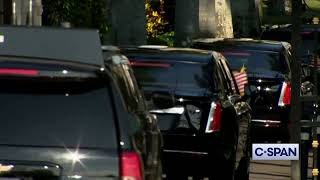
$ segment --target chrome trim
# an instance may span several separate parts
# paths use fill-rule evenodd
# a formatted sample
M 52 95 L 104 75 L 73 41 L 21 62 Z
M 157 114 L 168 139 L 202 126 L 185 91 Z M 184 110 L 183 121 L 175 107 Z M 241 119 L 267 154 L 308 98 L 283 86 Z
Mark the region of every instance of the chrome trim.
M 175 153 L 180 153 L 193 154 L 208 155 L 208 153 L 206 152 L 190 151 L 186 151 L 178 150 L 168 150 L 166 149 L 162 151 L 166 152 Z
M 212 130 L 210 130 L 210 126 L 213 120 L 213 114 L 216 108 L 216 104 L 213 102 L 212 101 L 210 110 L 209 115 L 207 121 L 206 130 L 205 128 L 205 133 L 210 133 L 214 131 Z
M 281 123 L 281 121 L 271 120 L 265 120 L 255 119 L 250 120 L 253 122 L 257 122 L 270 123 Z
M 185 109 L 183 108 L 185 107 L 171 107 L 173 108 L 163 109 L 150 110 L 150 113 L 154 113 L 167 114 L 181 114 L 179 115 L 183 114 Z

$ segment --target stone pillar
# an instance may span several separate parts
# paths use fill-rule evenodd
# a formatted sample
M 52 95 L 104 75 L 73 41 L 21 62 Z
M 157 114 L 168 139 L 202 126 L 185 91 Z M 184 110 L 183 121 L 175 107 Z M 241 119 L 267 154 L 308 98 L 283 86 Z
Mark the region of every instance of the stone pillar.
M 42 11 L 43 13 L 42 4 L 42 0 L 33 0 L 33 6 L 32 10 L 33 8 L 32 15 L 32 24 L 35 26 L 41 26 L 42 24 Z
M 235 1 L 231 1 L 233 24 L 234 31 L 235 37 L 250 37 L 257 38 L 261 32 L 261 24 L 262 12 L 261 7 L 260 0 L 239 0 Z
M 110 3 L 111 6 L 109 15 L 108 20 L 111 21 L 111 29 L 106 41 L 109 43 L 117 45 L 141 45 L 146 44 L 147 37 L 146 28 L 145 30 L 146 22 L 145 4 L 144 0 L 111 0 Z
M 213 38 L 226 37 L 228 38 L 233 37 L 233 31 L 230 4 L 229 0 L 176 0 L 175 32 L 176 44 L 178 46 L 189 46 L 193 39 L 200 38 Z
M 29 0 L 13 0 L 13 24 L 18 25 L 30 25 L 30 11 L 32 8 L 30 10 L 30 2 L 33 2 Z

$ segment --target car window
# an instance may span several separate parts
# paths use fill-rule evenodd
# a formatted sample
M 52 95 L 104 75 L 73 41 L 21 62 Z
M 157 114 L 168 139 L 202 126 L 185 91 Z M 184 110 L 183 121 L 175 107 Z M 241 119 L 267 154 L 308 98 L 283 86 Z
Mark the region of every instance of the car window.
M 133 71 L 130 67 L 129 64 L 122 64 L 122 68 L 123 68 L 127 83 L 128 83 L 132 97 L 136 103 L 138 105 L 136 105 L 139 111 L 140 110 L 145 110 L 145 108 L 144 103 L 143 105 L 144 100 L 140 91 L 134 75 Z
M 236 90 L 237 85 L 234 78 L 233 77 L 232 73 L 231 75 L 231 70 L 228 65 L 224 57 L 221 57 L 221 63 L 225 71 L 228 78 L 229 81 L 230 79 L 230 83 L 232 88 L 232 94 L 236 94 L 237 92 L 237 88 Z
M 2 85 L 0 88 L 0 98 L 2 102 L 0 105 L 1 116 L 0 137 L 0 143 L 10 145 L 48 146 L 71 147 L 113 148 L 117 147 L 115 127 L 114 121 L 115 117 L 113 112 L 112 101 L 109 93 L 110 89 L 106 80 L 97 78 L 93 79 L 78 79 L 75 81 L 62 81 L 62 80 L 51 82 L 50 79 L 45 80 L 31 79 L 15 79 L 1 79 Z
M 192 62 L 188 63 L 175 63 L 175 67 L 177 75 L 177 83 L 180 89 L 181 88 L 193 88 L 206 89 L 210 89 L 211 91 L 215 91 L 215 87 L 214 80 L 212 76 L 212 67 L 206 63 L 199 63 Z
M 169 63 L 155 62 L 157 61 L 150 62 L 140 61 L 130 60 L 130 62 L 133 68 L 134 72 L 135 75 L 138 82 L 141 86 L 147 86 L 167 88 L 175 88 L 176 84 L 176 76 L 174 64 Z
M 314 50 L 317 46 L 317 45 L 320 41 L 320 36 L 318 36 L 318 39 L 316 43 L 314 39 L 315 37 L 315 33 L 312 31 L 314 30 L 302 30 L 300 34 L 301 36 L 301 47 L 304 47 L 299 49 L 300 52 L 298 53 L 304 58 L 308 58 L 306 57 L 312 55 Z M 265 32 L 264 32 L 261 38 L 261 39 L 272 40 L 289 42 L 290 44 L 291 40 L 291 31 L 267 31 Z
M 217 60 L 216 63 L 217 64 L 215 70 L 216 68 L 216 74 L 219 81 L 219 86 L 220 88 L 218 89 L 222 90 L 219 92 L 223 93 L 224 96 L 228 94 L 227 90 L 228 88 L 227 86 L 225 77 L 222 71 L 221 66 Z
M 220 70 L 223 77 L 223 82 L 225 87 L 226 95 L 230 95 L 234 93 L 232 93 L 233 89 L 232 91 L 232 86 L 229 78 L 228 77 L 226 72 L 222 64 L 221 59 L 220 59 L 216 62 L 218 62 L 218 66 Z
M 282 74 L 284 75 L 289 73 L 289 68 L 284 56 L 279 53 L 275 52 L 255 51 L 229 51 L 227 52 L 223 52 L 224 57 L 225 56 L 229 63 L 232 70 L 235 70 L 240 71 L 241 68 L 245 68 L 248 73 L 258 74 L 262 73 L 269 74 L 273 76 L 279 76 L 277 75 Z

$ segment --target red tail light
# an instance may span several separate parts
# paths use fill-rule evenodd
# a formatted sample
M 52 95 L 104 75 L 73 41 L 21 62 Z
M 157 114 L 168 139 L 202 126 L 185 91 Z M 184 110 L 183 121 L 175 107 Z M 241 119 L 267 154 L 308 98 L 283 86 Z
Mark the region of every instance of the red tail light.
M 284 105 L 290 105 L 291 101 L 291 84 L 289 83 L 288 82 L 284 91 L 284 95 L 283 100 Z
M 121 157 L 121 180 L 143 180 L 142 171 L 142 166 L 141 164 L 140 157 L 137 153 L 133 152 L 122 152 Z
M 21 75 L 34 76 L 39 74 L 39 71 L 38 70 L 28 69 L 18 69 L 4 68 L 0 68 L 0 75 L 4 75 L 2 74 L 9 75 Z
M 291 104 L 291 86 L 290 82 L 283 82 L 283 83 L 279 99 L 279 101 L 278 105 L 281 106 L 286 106 Z
M 207 124 L 206 133 L 209 133 L 217 131 L 221 129 L 221 121 L 222 111 L 222 107 L 220 102 L 216 102 L 218 103 L 213 103 L 211 104 L 211 108 Z

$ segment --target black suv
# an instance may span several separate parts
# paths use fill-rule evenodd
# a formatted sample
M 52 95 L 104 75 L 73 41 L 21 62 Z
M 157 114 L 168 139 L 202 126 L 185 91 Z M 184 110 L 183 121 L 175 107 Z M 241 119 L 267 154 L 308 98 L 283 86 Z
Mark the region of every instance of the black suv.
M 162 139 L 159 127 L 158 126 L 156 116 L 150 113 L 147 106 L 143 95 L 139 88 L 137 83 L 132 69 L 127 58 L 123 55 L 118 52 L 121 50 L 116 47 L 112 46 L 103 46 L 102 49 L 106 68 L 110 71 L 112 76 L 116 81 L 119 86 L 123 96 L 127 110 L 136 115 L 139 120 L 144 131 L 144 137 L 140 137 L 144 140 L 141 148 L 142 152 L 142 156 L 144 160 L 144 170 L 147 180 L 154 180 L 161 179 L 162 175 L 162 169 L 160 157 L 160 154 L 162 146 Z
M 226 57 L 233 71 L 240 71 L 243 67 L 247 73 L 248 83 L 245 88 L 245 96 L 248 100 L 253 110 L 252 119 L 253 129 L 252 131 L 254 139 L 258 141 L 265 140 L 281 140 L 288 143 L 289 138 L 288 125 L 289 121 L 291 86 L 290 87 L 291 73 L 291 66 L 292 58 L 290 50 L 291 48 L 289 43 L 273 41 L 264 41 L 245 39 L 208 39 L 206 40 L 199 40 L 195 41 L 192 47 L 202 49 L 207 49 L 219 51 Z
M 247 136 L 250 122 L 250 106 L 241 100 L 238 90 L 228 64 L 222 55 L 216 52 L 191 49 L 172 48 L 160 47 L 142 46 L 135 48 L 123 48 L 122 53 L 126 55 L 129 59 L 139 84 L 143 90 L 149 105 L 152 109 L 151 112 L 157 115 L 159 124 L 164 139 L 163 160 L 163 168 L 166 175 L 167 179 L 182 179 L 188 176 L 193 176 L 197 178 L 208 177 L 213 179 L 217 178 L 232 179 L 237 169 L 238 175 L 243 179 L 248 178 L 248 166 L 249 162 L 248 147 L 249 140 Z
M 1 27 L 0 66 L 0 77 L 1 81 L 0 94 L 2 101 L 1 107 L 0 146 L 0 179 L 12 179 L 16 180 L 29 179 L 37 180 L 80 179 L 125 179 L 144 180 L 144 172 L 143 154 L 146 142 L 144 124 L 136 115 L 128 111 L 118 84 L 111 74 L 104 65 L 98 31 L 66 29 L 7 27 Z

